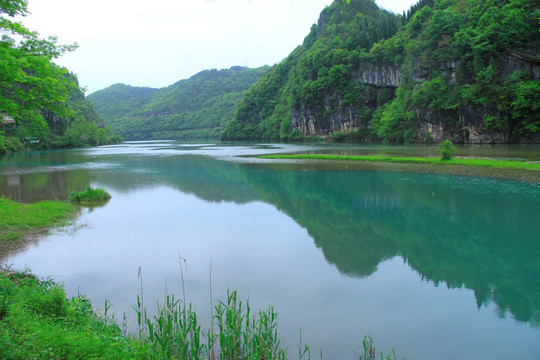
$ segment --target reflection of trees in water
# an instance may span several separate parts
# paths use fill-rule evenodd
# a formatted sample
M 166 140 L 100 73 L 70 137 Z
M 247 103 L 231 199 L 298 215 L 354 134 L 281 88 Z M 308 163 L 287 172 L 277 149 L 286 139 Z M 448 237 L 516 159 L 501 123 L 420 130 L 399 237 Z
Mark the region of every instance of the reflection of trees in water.
M 363 277 L 373 274 L 381 261 L 399 255 L 425 279 L 437 284 L 444 283 L 451 288 L 465 287 L 474 290 L 479 308 L 490 302 L 496 303 L 502 317 L 509 311 L 516 320 L 529 322 L 533 327 L 540 322 L 540 263 L 536 258 L 540 252 L 538 212 L 540 201 L 539 187 L 523 183 L 484 179 L 420 174 L 358 171 L 298 171 L 270 170 L 260 166 L 255 167 L 203 157 L 186 156 L 165 158 L 144 157 L 122 160 L 117 167 L 98 172 L 96 179 L 100 185 L 122 193 L 141 187 L 164 184 L 211 202 L 231 201 L 240 204 L 256 200 L 263 200 L 279 208 L 307 230 L 330 263 L 335 265 L 339 271 L 350 276 Z M 84 189 L 94 175 L 86 170 L 73 170 L 0 176 L 0 189 L 7 197 L 18 200 L 64 198 L 73 190 Z
M 452 288 L 466 287 L 474 290 L 479 308 L 493 300 L 498 306 L 503 316 L 508 310 L 518 321 L 529 321 L 540 306 L 540 265 L 533 256 L 540 251 L 540 245 L 532 239 L 540 231 L 533 205 L 538 207 L 540 196 L 536 188 L 523 184 L 485 179 L 481 181 L 458 177 L 399 173 L 319 171 L 282 171 L 248 166 L 202 157 L 186 157 L 181 160 L 174 158 L 139 160 L 124 166 L 134 174 L 139 173 L 141 178 L 149 177 L 210 202 L 232 201 L 239 204 L 261 199 L 278 207 L 308 231 L 329 262 L 335 265 L 344 274 L 361 277 L 373 274 L 381 261 L 399 255 L 425 279 L 437 284 L 443 282 Z M 113 187 L 126 183 L 124 168 L 117 179 L 110 178 L 106 185 Z M 112 172 L 105 176 L 115 177 Z M 537 195 L 531 197 L 531 190 Z
M 86 170 L 76 170 L 72 171 L 58 171 L 30 173 L 13 173 L 0 177 L 0 193 L 7 198 L 17 201 L 26 202 L 33 202 L 58 199 L 63 200 L 67 199 L 70 192 L 84 189 L 90 182 L 90 173 Z
M 156 161 L 155 157 L 140 158 L 135 161 L 129 161 L 123 162 L 121 171 L 109 171 L 100 175 L 99 182 L 119 192 L 126 192 L 136 188 L 143 187 L 147 184 L 154 186 L 159 183 L 166 184 L 188 194 L 193 194 L 203 200 L 216 203 L 227 201 L 239 204 L 250 202 L 259 198 L 240 171 L 237 163 L 222 161 L 200 156 L 185 156 L 180 158 L 176 157 L 164 157 Z
M 50 152 L 24 152 L 11 155 L 1 159 L 2 165 L 0 177 L 0 193 L 7 198 L 17 201 L 26 202 L 35 202 L 45 200 L 66 200 L 71 191 L 83 191 L 92 180 L 90 170 L 78 168 L 70 169 L 69 165 L 78 160 L 73 153 L 68 151 L 52 151 Z
M 251 171 L 246 173 L 250 182 L 262 195 L 264 199 L 288 214 L 309 232 L 330 263 L 334 264 L 343 273 L 354 276 L 367 276 L 373 273 L 381 261 L 399 254 L 425 279 L 438 284 L 444 281 L 450 289 L 464 287 L 474 290 L 479 308 L 491 301 L 497 304 L 502 317 L 509 311 L 517 321 L 532 321 L 540 308 L 540 263 L 536 258 L 540 251 L 540 243 L 535 240 L 540 232 L 540 225 L 537 220 L 540 195 L 538 189 L 526 184 L 487 180 L 487 184 L 474 179 L 415 174 L 364 172 L 285 172 Z

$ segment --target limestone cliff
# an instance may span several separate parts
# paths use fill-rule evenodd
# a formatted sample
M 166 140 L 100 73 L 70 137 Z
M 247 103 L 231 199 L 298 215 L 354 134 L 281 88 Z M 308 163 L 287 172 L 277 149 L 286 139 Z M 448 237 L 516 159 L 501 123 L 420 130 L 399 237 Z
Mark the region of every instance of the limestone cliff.
M 349 4 L 341 0 L 336 0 L 321 13 L 318 23 L 314 25 L 302 44 L 280 63 L 276 65 L 248 91 L 239 105 L 233 119 L 222 134 L 223 139 L 266 139 L 295 140 L 307 136 L 326 136 L 338 132 L 355 132 L 354 137 L 367 137 L 388 142 L 438 142 L 447 138 L 458 143 L 540 142 L 540 122 L 540 8 L 534 0 L 509 0 L 463 1 L 420 0 L 403 16 L 393 14 L 378 8 L 373 0 L 351 0 Z

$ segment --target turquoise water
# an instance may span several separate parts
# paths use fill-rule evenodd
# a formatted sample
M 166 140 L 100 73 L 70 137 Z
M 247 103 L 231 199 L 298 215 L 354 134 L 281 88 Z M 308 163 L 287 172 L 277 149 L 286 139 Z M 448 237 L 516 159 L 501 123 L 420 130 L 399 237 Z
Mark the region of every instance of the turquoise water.
M 67 294 L 85 293 L 99 309 L 107 298 L 120 319 L 125 310 L 132 326 L 136 326 L 133 309 L 139 285 L 137 269 L 142 266 L 145 301 L 152 310 L 156 301 L 163 298 L 164 288 L 181 295 L 180 257 L 187 260 L 184 275 L 186 296 L 195 306 L 206 324 L 210 316 L 210 275 L 214 300 L 225 298 L 227 289 L 235 289 L 257 309 L 272 304 L 280 315 L 280 334 L 294 359 L 301 327 L 302 342 L 311 345 L 313 358 L 318 358 L 322 347 L 323 359 L 354 359 L 365 333 L 373 336 L 377 350 L 417 359 L 540 358 L 540 183 L 500 179 L 492 170 L 478 176 L 476 170 L 456 175 L 417 171 L 418 167 L 263 161 L 245 156 L 278 152 L 367 152 L 372 151 L 429 153 L 433 148 L 362 147 L 317 145 L 224 145 L 153 142 L 87 149 L 28 153 L 3 158 L 0 164 L 0 190 L 6 197 L 29 202 L 43 199 L 64 198 L 73 190 L 83 190 L 88 184 L 106 189 L 114 196 L 106 205 L 83 211 L 73 225 L 1 251 L 1 261 L 65 283 Z M 520 158 L 536 154 L 535 148 L 507 149 L 507 157 Z M 475 156 L 487 156 L 484 149 L 461 149 Z M 500 155 L 500 150 L 491 148 L 486 151 Z

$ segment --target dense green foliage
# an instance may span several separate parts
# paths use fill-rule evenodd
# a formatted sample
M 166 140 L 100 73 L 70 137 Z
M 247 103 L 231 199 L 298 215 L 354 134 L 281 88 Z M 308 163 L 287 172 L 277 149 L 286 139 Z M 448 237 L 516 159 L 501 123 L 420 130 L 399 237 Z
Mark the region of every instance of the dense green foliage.
M 82 296 L 66 299 L 63 286 L 50 280 L 40 281 L 30 275 L 1 270 L 0 278 L 0 358 L 5 359 L 123 359 L 144 358 L 144 348 L 136 342 L 126 339 L 118 327 L 95 315 L 89 300 Z
M 64 53 L 75 49 L 76 45 L 58 45 L 55 36 L 44 39 L 39 38 L 37 33 L 31 31 L 13 20 L 14 16 L 25 16 L 27 12 L 27 0 L 6 0 L 0 2 L 0 30 L 2 34 L 0 45 L 0 113 L 5 114 L 16 121 L 16 124 L 2 124 L 2 132 L 0 132 L 0 154 L 20 150 L 24 147 L 23 143 L 30 148 L 44 148 L 64 146 L 96 145 L 119 141 L 119 138 L 113 138 L 110 132 L 95 113 L 91 105 L 85 99 L 75 76 L 66 69 L 57 65 L 53 61 Z
M 421 126 L 431 124 L 441 128 L 444 134 L 458 142 L 478 141 L 476 133 L 485 134 L 499 133 L 497 142 L 534 140 L 540 133 L 540 85 L 537 56 L 529 56 L 536 65 L 518 59 L 534 53 L 539 43 L 539 6 L 534 0 L 421 0 L 402 16 L 380 11 L 372 0 L 353 0 L 348 4 L 338 0 L 322 11 L 318 25 L 314 25 L 302 44 L 253 86 L 239 105 L 234 118 L 223 133 L 223 139 L 295 139 L 307 135 L 326 135 L 330 132 L 344 131 L 334 123 L 353 123 L 354 137 L 375 138 L 390 142 L 428 141 L 432 133 Z M 336 140 L 347 138 L 340 134 Z
M 88 96 L 88 100 L 92 102 L 98 112 L 115 132 L 130 140 L 149 139 L 217 138 L 227 122 L 231 120 L 235 107 L 242 98 L 244 93 L 268 68 L 249 69 L 241 67 L 235 67 L 225 70 L 209 70 L 201 72 L 188 79 L 179 81 L 171 86 L 161 89 L 141 88 L 118 84 L 92 94 Z
M 50 228 L 54 225 L 63 224 L 75 213 L 75 209 L 70 204 L 58 201 L 45 201 L 33 204 L 23 204 L 4 198 L 0 198 L 0 242 L 8 240 L 15 240 L 25 236 L 28 232 Z
M 442 126 L 455 140 L 468 141 L 470 129 L 476 129 L 484 133 L 501 132 L 507 134 L 508 140 L 516 141 L 523 137 L 530 138 L 538 133 L 540 122 L 540 81 L 533 71 L 535 66 L 507 57 L 508 49 L 530 52 L 539 45 L 539 8 L 533 0 L 445 1 L 422 1 L 427 4 L 420 9 L 394 38 L 378 44 L 371 50 L 375 60 L 398 65 L 402 72 L 402 79 L 395 99 L 383 107 L 372 122 L 374 131 L 385 141 L 405 141 L 424 140 L 413 137 L 422 121 Z

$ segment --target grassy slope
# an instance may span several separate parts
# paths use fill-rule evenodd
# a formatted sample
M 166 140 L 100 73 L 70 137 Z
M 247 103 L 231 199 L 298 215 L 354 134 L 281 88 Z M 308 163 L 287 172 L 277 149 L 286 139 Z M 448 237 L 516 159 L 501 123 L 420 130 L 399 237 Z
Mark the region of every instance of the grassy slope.
M 508 168 L 528 170 L 540 170 L 540 163 L 536 162 L 529 162 L 485 159 L 455 158 L 448 160 L 442 160 L 438 158 L 406 157 L 384 156 L 357 156 L 335 155 L 311 154 L 300 154 L 298 155 L 272 155 L 260 156 L 260 158 L 271 159 L 287 159 L 310 160 L 331 160 L 354 161 L 376 162 L 395 163 L 433 164 L 446 165 L 480 166 L 485 167 Z

